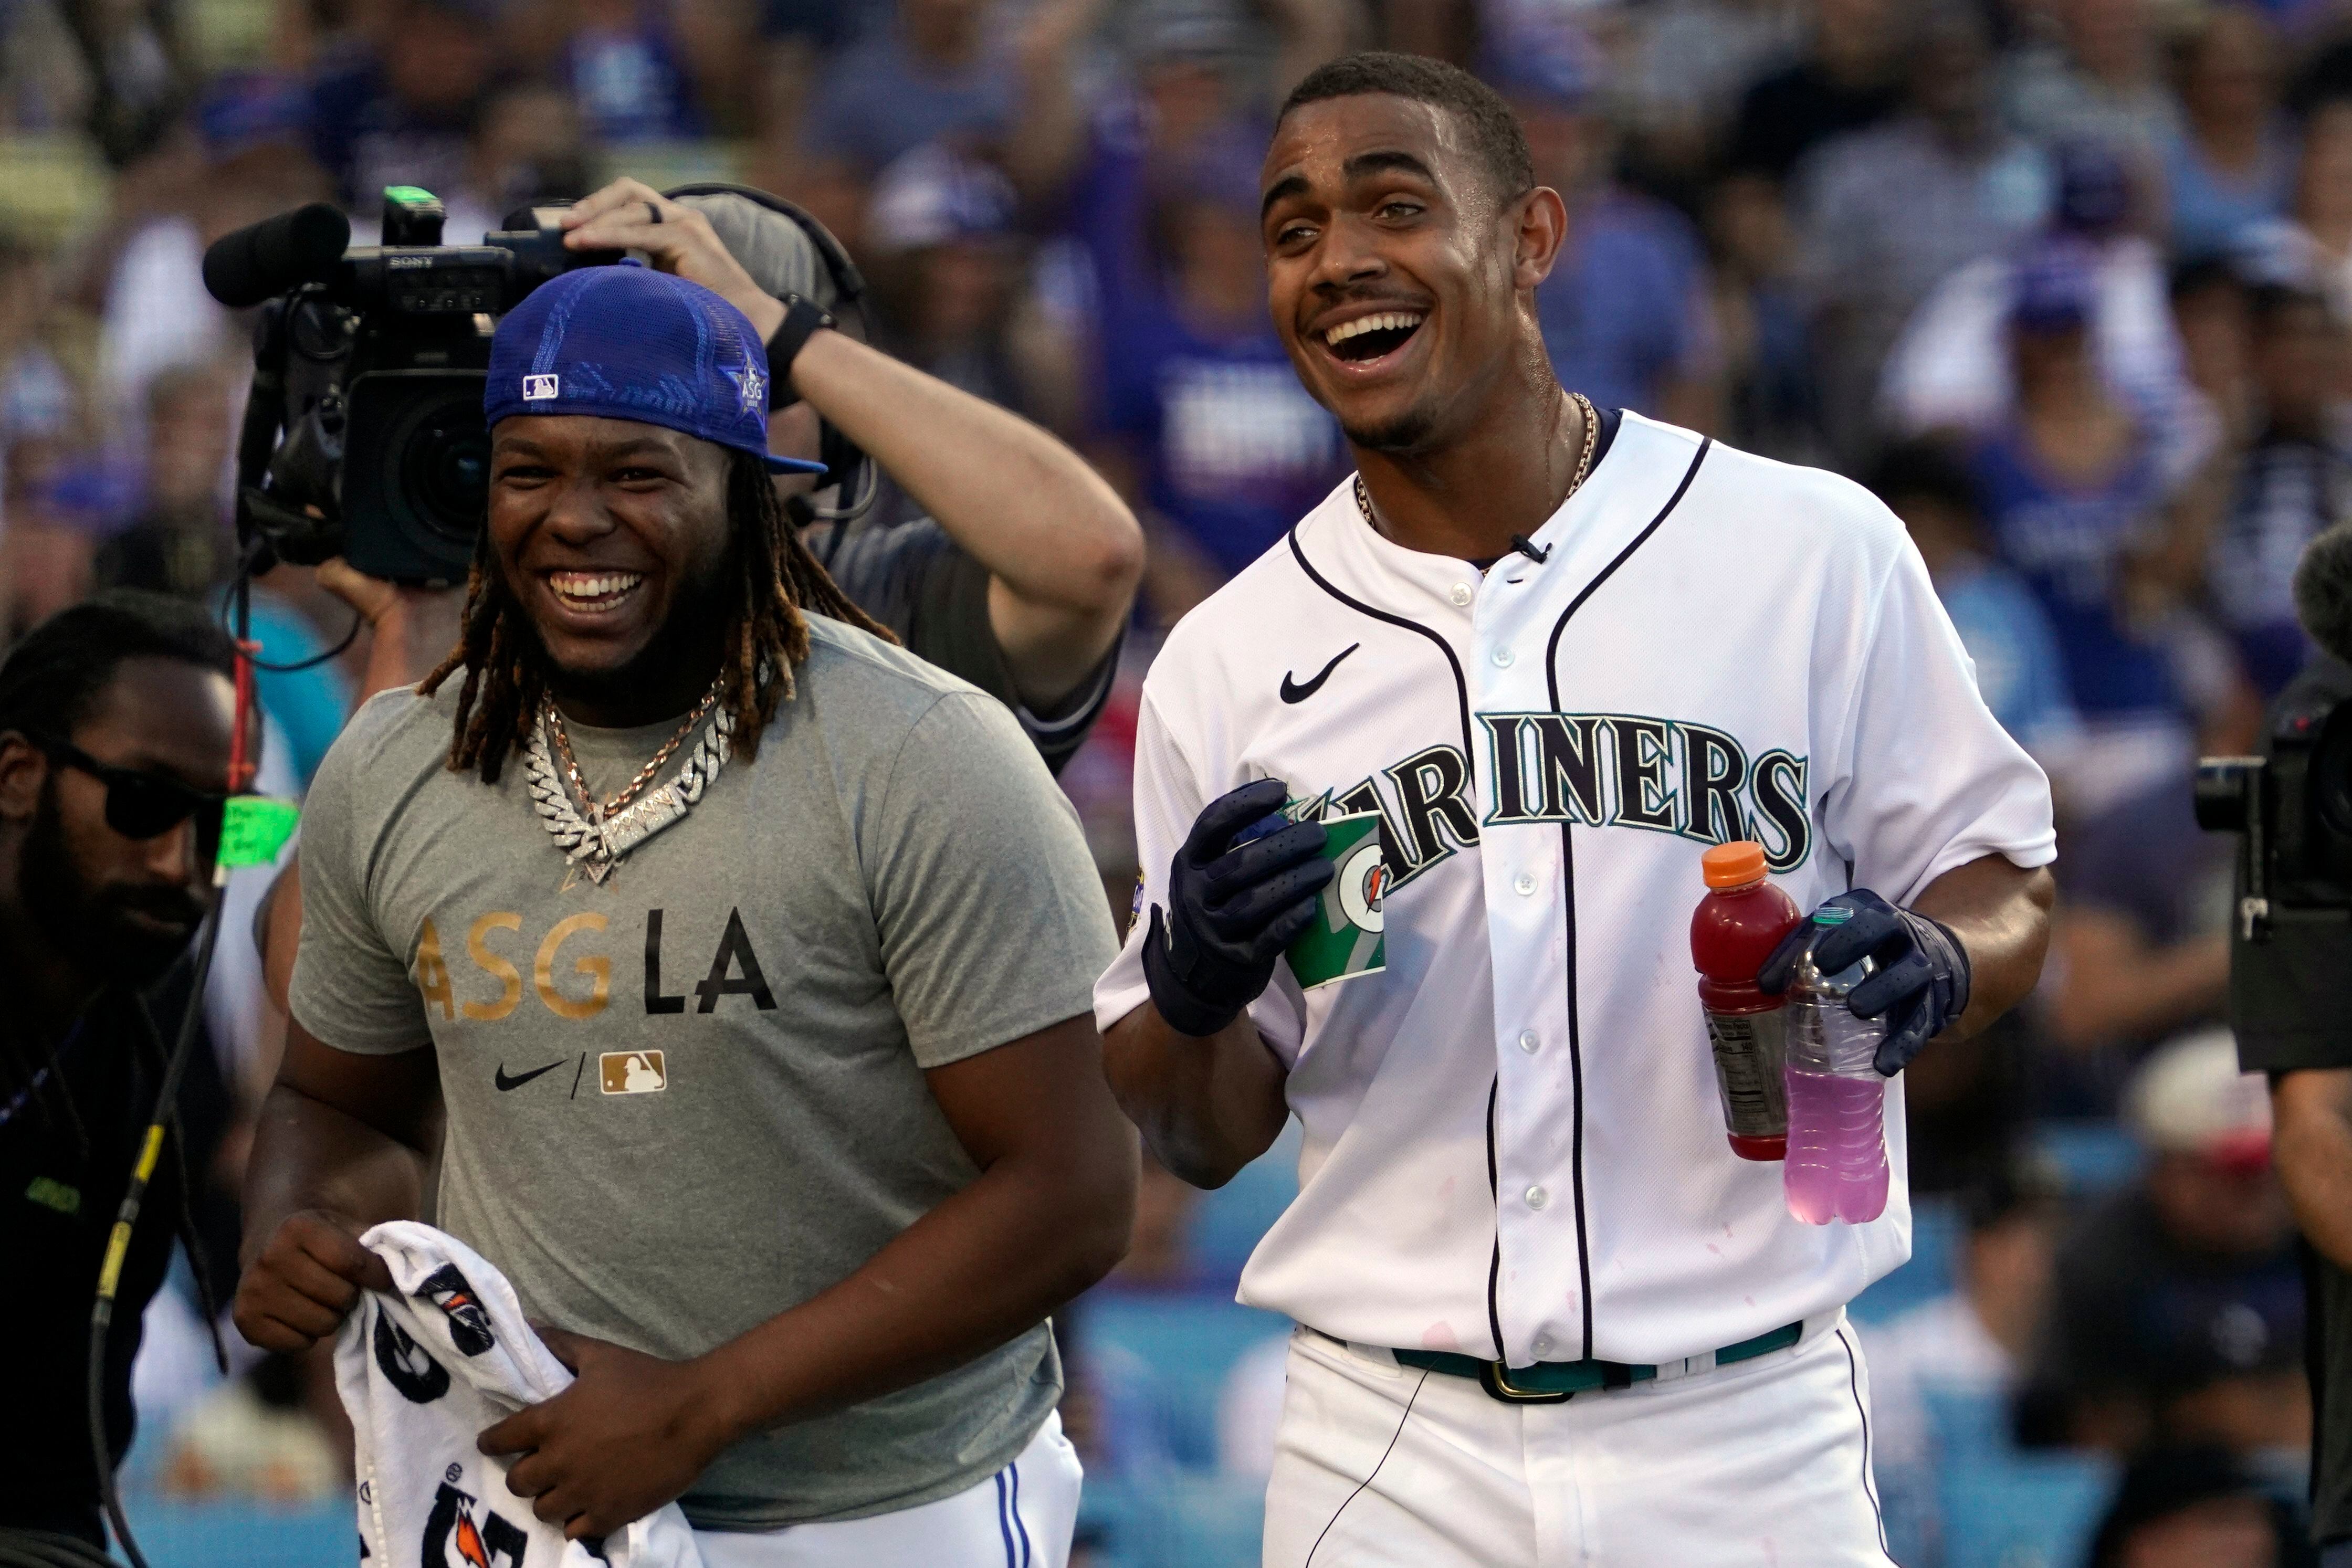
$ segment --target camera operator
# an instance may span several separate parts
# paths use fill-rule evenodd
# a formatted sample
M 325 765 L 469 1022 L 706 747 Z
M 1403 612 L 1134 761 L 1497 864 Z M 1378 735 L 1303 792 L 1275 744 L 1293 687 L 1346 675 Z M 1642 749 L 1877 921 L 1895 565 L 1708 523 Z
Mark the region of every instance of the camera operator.
M 669 198 L 625 177 L 578 203 L 562 218 L 570 250 L 640 250 L 658 267 L 709 287 L 742 310 L 768 342 L 772 371 L 772 447 L 779 455 L 818 458 L 822 419 L 866 453 L 930 515 L 915 524 L 810 538 L 811 548 L 850 597 L 920 655 L 1007 702 L 1055 770 L 1082 742 L 1108 694 L 1117 648 L 1143 566 L 1141 529 L 1108 484 L 1067 447 L 1032 423 L 856 340 L 846 315 L 830 330 L 838 287 L 805 231 L 735 196 Z M 708 212 L 718 211 L 731 243 L 723 242 Z
M 2314 1410 L 2312 1518 L 2325 1568 L 2352 1568 L 2352 909 L 2335 907 L 2274 925 L 2256 941 L 2241 926 L 2233 942 L 2231 1009 L 2243 1068 L 2269 1073 L 2273 1113 L 2273 1162 L 2304 1239 L 2310 1305 L 2309 1364 Z M 2339 525 L 2313 541 L 2295 574 L 2297 616 L 2325 653 L 2289 685 L 2273 706 L 2270 737 L 2330 733 L 2330 716 L 2351 718 L 2352 653 L 2352 525 Z M 2328 793 L 2341 802 L 2352 782 L 2344 754 L 2322 738 L 2314 756 L 2312 787 L 2324 793 L 2316 811 L 2325 816 Z M 2281 814 L 2306 807 L 2297 800 L 2279 804 Z
M 0 1467 L 0 1561 L 76 1562 L 79 1542 L 102 1560 L 101 1490 L 86 1405 L 92 1286 L 161 1085 L 165 1043 L 188 1001 L 187 946 L 211 901 L 234 713 L 231 643 L 199 605 L 123 590 L 65 609 L 30 632 L 0 664 L 0 1253 L 9 1272 L 0 1297 L 0 1341 L 16 1351 L 0 1411 L 9 1460 Z M 163 1284 L 175 1236 L 192 1237 L 190 1174 L 204 1171 L 226 1097 L 200 1040 L 121 1274 L 101 1384 L 109 1464 L 119 1463 L 133 1435 L 131 1376 L 144 1308 Z

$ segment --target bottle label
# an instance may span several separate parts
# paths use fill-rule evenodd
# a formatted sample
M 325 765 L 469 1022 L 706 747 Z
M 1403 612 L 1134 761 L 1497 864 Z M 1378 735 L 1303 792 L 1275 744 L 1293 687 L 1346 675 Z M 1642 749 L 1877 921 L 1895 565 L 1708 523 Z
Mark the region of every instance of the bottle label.
M 1739 1136 L 1770 1137 L 1786 1134 L 1789 1124 L 1785 1079 L 1785 1009 L 1753 1014 L 1705 1014 L 1727 1132 Z

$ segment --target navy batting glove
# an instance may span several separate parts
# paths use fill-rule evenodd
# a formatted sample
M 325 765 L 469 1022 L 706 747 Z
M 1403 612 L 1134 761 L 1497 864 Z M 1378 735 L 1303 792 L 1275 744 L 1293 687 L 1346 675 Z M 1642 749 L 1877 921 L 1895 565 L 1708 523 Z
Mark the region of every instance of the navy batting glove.
M 1278 815 L 1289 796 L 1285 781 L 1263 779 L 1231 792 L 1205 807 L 1171 865 L 1168 913 L 1153 904 L 1142 960 L 1152 1001 L 1165 1021 L 1180 1034 L 1204 1038 L 1223 1029 L 1266 988 L 1281 954 L 1307 927 L 1315 915 L 1316 897 L 1335 875 L 1332 862 L 1324 854 L 1327 834 L 1321 822 L 1289 822 Z
M 1870 889 L 1854 889 L 1828 901 L 1824 906 L 1851 910 L 1851 918 L 1839 925 L 1821 927 L 1809 918 L 1787 935 L 1758 973 L 1759 989 L 1780 995 L 1792 980 L 1797 962 L 1811 941 L 1816 965 L 1825 975 L 1838 971 L 1866 956 L 1875 961 L 1876 970 L 1849 993 L 1848 1007 L 1859 1019 L 1886 1018 L 1888 1033 L 1874 1055 L 1875 1071 L 1890 1078 L 1910 1064 L 1926 1044 L 1965 1011 L 1970 993 L 1970 967 L 1964 949 L 1949 929 L 1929 917 L 1893 905 Z

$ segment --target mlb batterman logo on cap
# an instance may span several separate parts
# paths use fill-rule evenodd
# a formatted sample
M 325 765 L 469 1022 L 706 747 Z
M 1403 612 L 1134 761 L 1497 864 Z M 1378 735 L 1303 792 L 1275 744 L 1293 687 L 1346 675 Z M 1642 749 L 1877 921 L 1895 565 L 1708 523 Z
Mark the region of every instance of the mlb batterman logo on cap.
M 483 404 L 488 425 L 515 415 L 587 414 L 658 425 L 762 458 L 773 473 L 823 473 L 824 465 L 768 454 L 769 369 L 764 347 L 747 317 L 719 295 L 695 283 L 647 268 L 633 260 L 571 271 L 538 287 L 500 320 L 493 340 Z

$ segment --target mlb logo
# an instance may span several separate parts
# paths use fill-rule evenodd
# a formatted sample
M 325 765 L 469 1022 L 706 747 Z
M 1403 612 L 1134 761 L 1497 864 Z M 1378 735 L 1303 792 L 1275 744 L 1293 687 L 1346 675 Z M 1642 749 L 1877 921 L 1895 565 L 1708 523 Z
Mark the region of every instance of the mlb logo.
M 653 1093 L 667 1089 L 666 1053 L 659 1050 L 604 1052 L 599 1056 L 601 1092 L 608 1095 Z
M 523 379 L 523 401 L 543 401 L 556 399 L 559 395 L 559 376 L 555 374 L 526 374 Z

